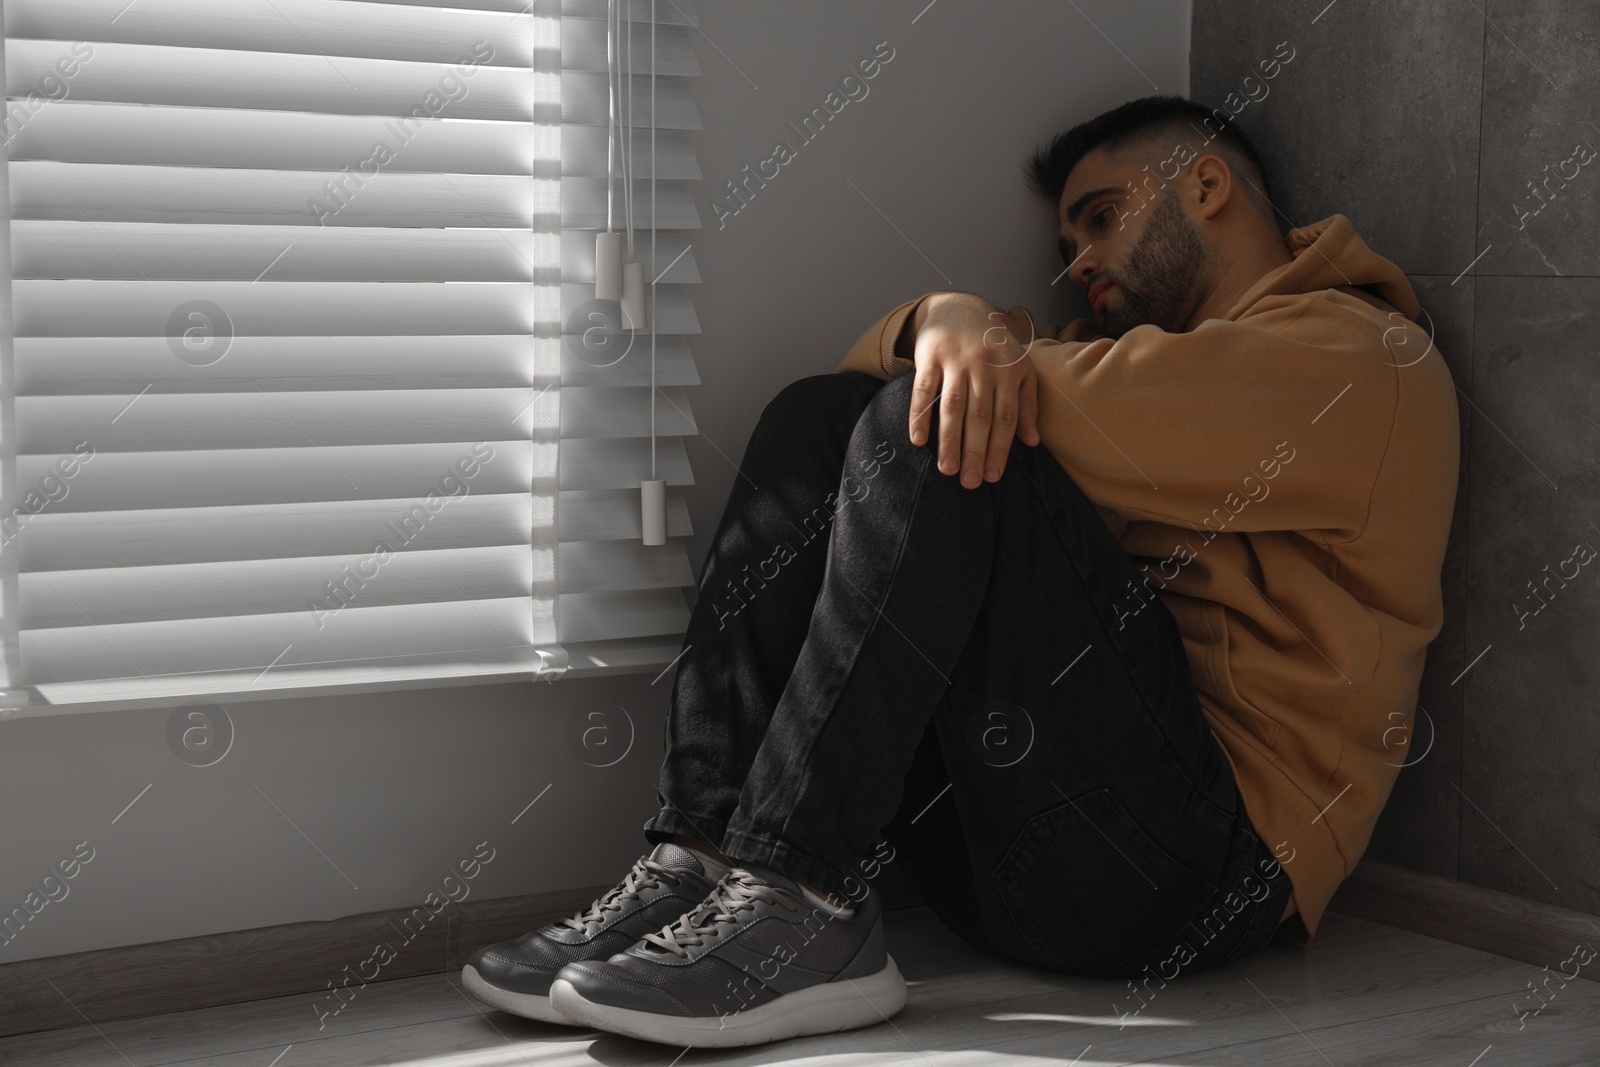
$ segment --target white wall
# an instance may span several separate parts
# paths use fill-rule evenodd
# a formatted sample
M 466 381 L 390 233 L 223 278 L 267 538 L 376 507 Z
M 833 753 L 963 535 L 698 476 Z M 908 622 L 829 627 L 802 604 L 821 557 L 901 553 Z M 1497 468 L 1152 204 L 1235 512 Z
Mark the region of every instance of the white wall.
M 973 290 L 1004 304 L 1022 302 L 1056 320 L 1084 309 L 1058 294 L 1050 209 L 1025 192 L 1019 167 L 1031 147 L 1060 128 L 1140 94 L 1187 91 L 1189 0 L 1008 0 L 1003 5 L 969 0 L 780 3 L 769 0 L 698 0 L 704 36 L 696 39 L 705 74 L 695 88 L 707 132 L 700 138 L 702 231 L 694 245 L 705 283 L 694 294 L 705 333 L 694 346 L 705 384 L 691 395 L 703 436 L 689 444 L 699 484 L 689 492 L 696 531 L 690 558 L 701 561 L 750 430 L 769 397 L 794 377 L 830 371 L 860 330 L 899 301 L 937 287 Z M 229 755 L 212 767 L 190 767 L 167 747 L 167 710 L 74 715 L 0 723 L 0 912 L 18 904 L 82 840 L 96 855 L 0 954 L 1 962 L 416 904 L 485 839 L 497 856 L 472 883 L 473 899 L 613 881 L 639 852 L 639 826 L 651 812 L 668 678 L 653 686 L 648 677 L 540 685 L 510 684 L 229 705 L 238 734 Z M 809 145 L 789 130 L 885 40 L 895 55 Z M 720 229 L 706 201 L 729 179 L 770 156 L 780 139 L 796 148 L 796 158 Z M 607 714 L 619 745 L 628 731 L 620 707 L 632 718 L 638 739 L 614 767 L 579 745 L 592 713 Z M 513 826 L 511 820 L 548 784 L 551 790 Z
M 236 733 L 231 751 L 212 767 L 195 767 L 177 758 L 166 740 L 169 711 L 128 711 L 26 719 L 0 724 L 0 909 L 15 907 L 79 842 L 88 841 L 95 856 L 70 880 L 66 898 L 47 905 L 0 954 L 0 962 L 415 905 L 484 840 L 496 856 L 469 885 L 472 900 L 614 881 L 640 851 L 639 827 L 653 810 L 653 783 L 660 757 L 661 717 L 671 676 L 652 688 L 646 677 L 549 684 L 506 684 L 369 695 L 228 703 Z M 631 751 L 615 765 L 592 732 L 587 755 L 582 747 L 585 730 L 607 722 L 619 751 L 626 751 L 630 716 L 637 736 Z M 518 815 L 547 786 L 551 787 L 526 814 Z

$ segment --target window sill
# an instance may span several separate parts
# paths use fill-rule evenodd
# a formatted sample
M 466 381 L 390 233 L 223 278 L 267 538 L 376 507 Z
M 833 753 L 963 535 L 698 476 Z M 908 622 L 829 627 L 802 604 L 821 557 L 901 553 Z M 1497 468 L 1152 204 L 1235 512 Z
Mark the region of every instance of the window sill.
M 286 668 L 195 675 L 53 683 L 26 688 L 29 700 L 24 706 L 0 709 L 0 720 L 82 713 L 203 704 L 536 681 L 542 677 L 535 663 L 508 650 L 468 660 L 459 657 L 433 662 Z M 670 635 L 570 643 L 564 647 L 568 661 L 564 672 L 547 671 L 542 676 L 545 681 L 641 674 L 658 675 L 675 663 L 682 650 L 682 635 Z

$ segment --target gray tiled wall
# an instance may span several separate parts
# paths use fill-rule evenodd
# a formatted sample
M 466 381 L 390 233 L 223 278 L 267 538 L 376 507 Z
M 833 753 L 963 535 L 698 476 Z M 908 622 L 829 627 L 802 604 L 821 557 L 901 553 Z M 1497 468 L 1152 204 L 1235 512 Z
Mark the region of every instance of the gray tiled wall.
M 1371 246 L 1406 270 L 1438 327 L 1437 340 L 1460 390 L 1463 466 L 1452 541 L 1444 573 L 1447 623 L 1430 651 L 1412 750 L 1368 854 L 1406 866 L 1593 913 L 1600 911 L 1600 558 L 1600 497 L 1600 154 L 1600 92 L 1600 5 L 1591 0 L 1194 0 L 1190 95 L 1216 105 L 1285 41 L 1295 56 L 1236 118 L 1265 156 L 1275 201 L 1291 226 L 1343 212 Z

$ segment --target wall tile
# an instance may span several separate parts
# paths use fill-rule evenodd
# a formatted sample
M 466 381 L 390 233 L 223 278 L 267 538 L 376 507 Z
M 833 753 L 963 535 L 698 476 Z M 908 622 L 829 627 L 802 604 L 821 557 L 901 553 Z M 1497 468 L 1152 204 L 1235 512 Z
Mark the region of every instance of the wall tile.
M 1600 110 L 1595 106 L 1600 85 L 1600 7 L 1591 0 L 1499 0 L 1488 8 L 1491 24 L 1485 37 L 1479 224 L 1480 248 L 1490 249 L 1473 269 L 1481 274 L 1600 275 L 1600 250 L 1592 239 L 1600 223 Z M 1574 150 L 1586 145 L 1588 163 Z
M 1600 791 L 1600 719 L 1593 712 L 1600 674 L 1594 638 L 1600 631 L 1600 511 L 1600 379 L 1593 362 L 1600 345 L 1600 278 L 1479 278 L 1476 287 L 1473 395 L 1478 408 L 1471 438 L 1470 550 L 1465 663 L 1487 649 L 1462 682 L 1466 703 L 1461 789 L 1462 878 L 1472 883 L 1600 914 Z
M 1375 0 L 1305 0 L 1291 4 L 1229 0 L 1195 0 L 1191 47 L 1191 98 L 1219 107 L 1230 92 L 1262 91 L 1242 83 L 1286 41 L 1294 56 L 1266 85 L 1267 96 L 1244 105 L 1236 121 L 1256 144 L 1266 162 L 1276 204 L 1296 227 L 1338 213 L 1347 214 L 1367 242 L 1409 272 L 1456 276 L 1474 257 L 1483 20 L 1473 5 L 1446 0 L 1393 4 Z
M 1246 106 L 1237 119 L 1264 152 L 1279 205 L 1296 225 L 1342 211 L 1372 246 L 1405 268 L 1437 323 L 1441 348 L 1463 393 L 1463 466 L 1452 538 L 1444 569 L 1446 624 L 1431 649 L 1419 700 L 1434 728 L 1433 747 L 1402 773 L 1368 854 L 1412 867 L 1587 911 L 1600 913 L 1600 799 L 1593 789 L 1600 767 L 1600 725 L 1588 696 L 1599 690 L 1600 558 L 1564 582 L 1552 572 L 1575 567 L 1575 545 L 1600 550 L 1600 376 L 1593 371 L 1600 321 L 1600 253 L 1591 240 L 1599 222 L 1600 158 L 1576 168 L 1564 164 L 1579 143 L 1600 151 L 1600 119 L 1589 110 L 1600 86 L 1600 7 L 1587 0 L 1487 0 L 1478 5 L 1308 0 L 1293 5 L 1195 0 L 1191 61 L 1193 97 L 1215 103 L 1236 87 L 1255 59 L 1288 40 L 1297 56 L 1270 84 L 1270 96 Z M 1561 169 L 1569 178 L 1547 183 L 1548 203 L 1518 229 L 1519 211 L 1538 207 L 1529 185 Z M 1533 615 L 1528 582 L 1548 580 L 1548 604 Z M 1457 277 L 1487 247 L 1468 277 Z

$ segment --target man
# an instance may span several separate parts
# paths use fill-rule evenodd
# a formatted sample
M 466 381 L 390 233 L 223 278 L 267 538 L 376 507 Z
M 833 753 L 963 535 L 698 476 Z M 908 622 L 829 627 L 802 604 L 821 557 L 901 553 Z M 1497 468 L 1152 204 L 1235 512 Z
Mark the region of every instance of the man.
M 1250 956 L 1274 937 L 1309 941 L 1333 891 L 1359 860 L 1397 772 L 1392 728 L 1410 723 L 1427 645 L 1443 622 L 1439 578 L 1457 482 L 1458 430 L 1453 386 L 1406 278 L 1337 216 L 1282 234 L 1257 154 L 1239 132 L 1180 97 L 1135 100 L 1059 136 L 1030 162 L 1033 186 L 1058 204 L 1058 244 L 1070 278 L 1087 289 L 1095 318 L 1040 332 L 1024 307 L 1005 312 L 968 293 L 933 293 L 900 306 L 865 332 L 833 374 L 797 380 L 769 404 L 755 430 L 706 565 L 673 692 L 658 813 L 645 827 L 657 848 L 587 912 L 476 954 L 465 971 L 467 987 L 501 1009 L 682 1045 L 741 1044 L 874 1024 L 903 1005 L 906 985 L 885 950 L 874 875 L 883 861 L 907 863 L 936 913 L 965 939 L 1020 962 L 1072 973 L 1125 979 L 1140 999 L 1179 975 Z

